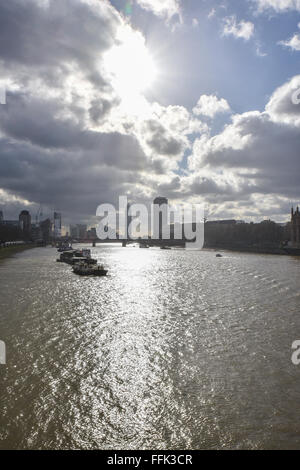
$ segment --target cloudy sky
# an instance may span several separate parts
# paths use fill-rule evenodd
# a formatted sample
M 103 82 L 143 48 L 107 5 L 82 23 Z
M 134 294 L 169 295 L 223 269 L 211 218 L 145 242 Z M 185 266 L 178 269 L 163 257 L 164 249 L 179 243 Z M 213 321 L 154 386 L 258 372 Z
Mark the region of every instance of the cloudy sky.
M 300 202 L 300 106 L 297 102 L 297 89 L 300 97 L 300 0 L 10 0 L 0 2 L 0 88 L 6 91 L 6 104 L 0 104 L 0 206 L 6 218 L 14 218 L 27 205 L 33 216 L 41 204 L 46 215 L 55 209 L 62 211 L 65 222 L 90 221 L 100 203 L 116 203 L 119 195 L 126 195 L 135 202 L 149 201 L 158 195 L 167 197 L 174 202 L 205 202 L 210 218 L 271 219 L 286 221 L 291 203 Z

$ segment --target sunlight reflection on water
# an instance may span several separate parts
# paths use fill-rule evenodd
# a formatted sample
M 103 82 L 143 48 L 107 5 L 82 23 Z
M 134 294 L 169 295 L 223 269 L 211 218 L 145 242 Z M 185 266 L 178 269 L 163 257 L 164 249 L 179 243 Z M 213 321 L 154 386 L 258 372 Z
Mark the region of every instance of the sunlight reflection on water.
M 0 264 L 1 299 L 0 336 L 7 344 L 7 366 L 0 369 L 1 393 L 0 448 L 49 448 L 156 449 L 265 448 L 300 448 L 300 414 L 295 406 L 300 397 L 298 369 L 291 364 L 291 343 L 300 337 L 299 298 L 300 261 L 295 258 L 228 253 L 221 259 L 217 259 L 214 252 L 166 251 L 100 246 L 92 253 L 110 269 L 107 278 L 76 278 L 69 266 L 56 263 L 57 251 L 51 248 L 31 250 Z

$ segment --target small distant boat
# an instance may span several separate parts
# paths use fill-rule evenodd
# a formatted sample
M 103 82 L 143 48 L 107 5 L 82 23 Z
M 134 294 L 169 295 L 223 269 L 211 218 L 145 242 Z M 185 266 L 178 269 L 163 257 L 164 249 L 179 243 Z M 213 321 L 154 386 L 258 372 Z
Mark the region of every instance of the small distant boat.
M 56 261 L 61 262 L 62 262 L 73 265 L 78 263 L 83 262 L 86 264 L 93 265 L 97 264 L 97 260 L 91 258 L 91 253 L 89 249 L 85 249 L 81 250 L 75 250 L 65 251 L 61 254 L 59 259 Z
M 220 254 L 216 254 L 217 259 L 218 258 L 222 258 L 224 256 Z
M 171 250 L 171 248 L 167 246 L 161 246 L 160 249 L 163 250 Z
M 57 251 L 61 253 L 66 252 L 72 251 L 73 249 L 71 245 L 64 245 L 60 247 L 59 247 Z
M 140 244 L 140 248 L 147 249 L 151 248 L 150 247 L 149 245 L 144 244 Z
M 85 264 L 78 264 L 73 267 L 73 272 L 78 275 L 83 276 L 106 276 L 108 271 L 105 269 L 103 265 L 93 266 L 92 266 Z
M 300 256 L 300 248 L 288 247 L 284 247 L 285 252 L 289 255 L 294 256 Z

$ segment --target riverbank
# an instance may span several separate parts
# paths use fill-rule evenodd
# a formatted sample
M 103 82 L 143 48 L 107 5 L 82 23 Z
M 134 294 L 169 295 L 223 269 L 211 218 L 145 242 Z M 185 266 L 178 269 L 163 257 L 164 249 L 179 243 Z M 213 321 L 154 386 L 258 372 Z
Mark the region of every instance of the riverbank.
M 0 262 L 5 259 L 13 256 L 18 253 L 26 250 L 31 249 L 36 247 L 36 245 L 32 244 L 26 244 L 22 245 L 17 245 L 5 247 L 1 247 L 0 250 Z

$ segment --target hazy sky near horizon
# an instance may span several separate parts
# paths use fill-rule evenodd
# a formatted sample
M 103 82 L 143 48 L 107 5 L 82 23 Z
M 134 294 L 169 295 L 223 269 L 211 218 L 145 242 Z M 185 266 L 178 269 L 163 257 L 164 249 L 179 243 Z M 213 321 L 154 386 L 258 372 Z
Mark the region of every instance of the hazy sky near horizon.
M 292 103 L 292 97 L 300 87 L 300 0 L 12 0 L 0 3 L 0 88 L 6 90 L 6 104 L 0 104 L 0 206 L 6 218 L 14 218 L 26 206 L 34 215 L 41 203 L 45 213 L 60 210 L 66 222 L 90 221 L 100 203 L 117 203 L 119 195 L 126 195 L 134 202 L 148 202 L 158 195 L 167 197 L 174 202 L 205 202 L 210 218 L 264 219 L 286 220 L 292 203 L 300 203 L 300 104 Z

